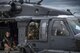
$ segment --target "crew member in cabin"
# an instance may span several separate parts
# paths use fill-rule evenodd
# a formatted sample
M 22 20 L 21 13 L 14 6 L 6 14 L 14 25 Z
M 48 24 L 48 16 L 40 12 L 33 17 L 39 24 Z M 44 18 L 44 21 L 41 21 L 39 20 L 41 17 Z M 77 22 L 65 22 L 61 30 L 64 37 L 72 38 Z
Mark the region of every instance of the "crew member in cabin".
M 29 24 L 28 33 L 28 39 L 31 40 L 35 40 L 40 38 L 38 38 L 39 32 L 39 24 L 36 22 L 32 22 Z
M 12 49 L 13 45 L 13 41 L 12 38 L 10 34 L 10 32 L 6 32 L 3 40 L 4 48 L 5 53 L 10 53 L 10 50 L 14 50 Z

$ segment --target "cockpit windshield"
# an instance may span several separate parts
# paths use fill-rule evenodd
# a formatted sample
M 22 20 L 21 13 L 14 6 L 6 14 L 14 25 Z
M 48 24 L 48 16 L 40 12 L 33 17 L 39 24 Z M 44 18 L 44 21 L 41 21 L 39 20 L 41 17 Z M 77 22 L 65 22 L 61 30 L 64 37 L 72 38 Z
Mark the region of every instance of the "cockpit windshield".
M 79 24 L 78 20 L 68 20 L 69 24 L 75 35 L 79 33 L 80 33 L 80 22 Z

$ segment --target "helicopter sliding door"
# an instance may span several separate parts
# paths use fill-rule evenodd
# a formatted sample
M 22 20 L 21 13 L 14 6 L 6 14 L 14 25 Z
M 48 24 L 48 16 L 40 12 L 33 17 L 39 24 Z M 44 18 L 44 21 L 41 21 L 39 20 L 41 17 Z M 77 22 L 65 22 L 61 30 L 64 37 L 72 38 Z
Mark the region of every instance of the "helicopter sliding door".
M 51 37 L 50 40 L 50 47 L 51 49 L 62 50 L 73 50 L 74 48 L 74 41 L 72 40 L 72 36 L 70 35 L 72 35 L 70 31 L 70 29 L 68 25 L 66 20 L 64 19 L 53 19 L 50 25 L 50 32 L 49 33 Z

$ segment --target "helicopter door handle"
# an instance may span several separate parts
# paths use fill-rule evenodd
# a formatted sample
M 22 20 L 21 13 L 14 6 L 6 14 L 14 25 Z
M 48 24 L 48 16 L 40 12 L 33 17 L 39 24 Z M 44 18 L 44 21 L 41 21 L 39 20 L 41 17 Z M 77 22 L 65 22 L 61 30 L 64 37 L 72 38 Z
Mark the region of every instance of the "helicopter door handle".
M 34 43 L 33 42 L 32 46 L 36 47 L 36 44 Z
M 51 41 L 54 41 L 54 38 L 51 38 Z

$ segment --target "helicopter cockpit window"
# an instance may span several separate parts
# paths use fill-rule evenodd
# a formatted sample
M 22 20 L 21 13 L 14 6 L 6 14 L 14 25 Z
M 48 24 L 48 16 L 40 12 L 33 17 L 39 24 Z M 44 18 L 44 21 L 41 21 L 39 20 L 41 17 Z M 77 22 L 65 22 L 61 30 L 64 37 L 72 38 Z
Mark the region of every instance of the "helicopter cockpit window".
M 28 35 L 28 40 L 39 40 L 39 31 L 40 21 L 31 21 L 28 26 L 28 32 L 27 37 Z
M 55 21 L 53 24 L 52 31 L 52 35 L 57 36 L 65 36 L 69 35 L 69 31 L 67 30 L 65 25 L 63 21 Z
M 78 20 L 68 20 L 68 22 L 75 35 L 79 33 L 80 33 L 80 22 L 79 24 Z

